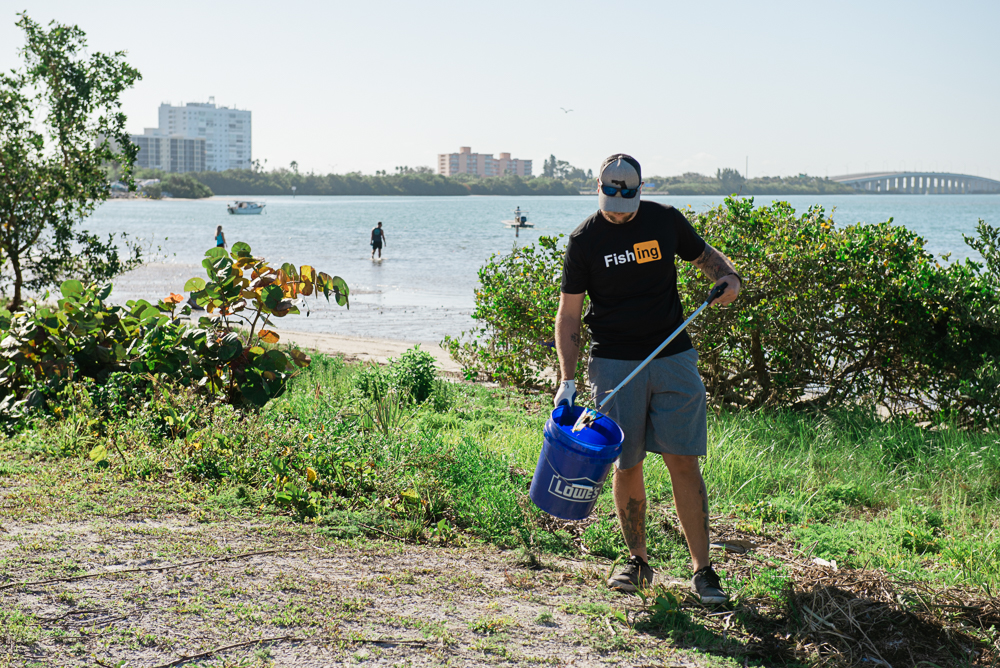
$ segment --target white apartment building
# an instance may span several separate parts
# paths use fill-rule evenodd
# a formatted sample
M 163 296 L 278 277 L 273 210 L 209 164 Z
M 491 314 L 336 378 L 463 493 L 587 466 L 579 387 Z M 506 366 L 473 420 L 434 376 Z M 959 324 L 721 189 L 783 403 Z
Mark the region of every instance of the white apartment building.
M 510 153 L 501 153 L 499 159 L 494 158 L 492 154 L 484 154 L 472 153 L 471 147 L 461 147 L 458 153 L 438 154 L 438 174 L 446 176 L 452 176 L 456 174 L 474 174 L 485 177 L 500 176 L 510 174 L 524 177 L 532 175 L 532 160 L 511 159 Z
M 223 171 L 230 169 L 250 169 L 252 165 L 251 122 L 251 111 L 216 106 L 214 97 L 210 97 L 208 103 L 188 103 L 183 106 L 173 106 L 164 102 L 159 108 L 159 128 L 146 128 L 144 134 L 136 137 L 178 137 L 188 139 L 200 139 L 204 141 L 204 170 Z M 142 145 L 140 144 L 140 165 L 142 161 Z

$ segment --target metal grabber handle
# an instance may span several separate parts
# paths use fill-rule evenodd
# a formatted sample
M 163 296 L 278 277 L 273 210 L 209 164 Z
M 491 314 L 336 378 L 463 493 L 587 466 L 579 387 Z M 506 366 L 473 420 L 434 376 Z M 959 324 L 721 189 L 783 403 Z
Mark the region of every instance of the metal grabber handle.
M 704 303 L 694 312 L 665 340 L 602 400 L 598 406 L 597 410 L 602 411 L 605 405 L 610 401 L 613 396 L 629 382 L 644 368 L 682 331 L 706 308 L 723 294 L 728 286 L 728 282 L 722 282 L 715 286 Z M 573 431 L 578 431 L 590 421 L 597 417 L 593 411 L 584 410 L 573 427 Z

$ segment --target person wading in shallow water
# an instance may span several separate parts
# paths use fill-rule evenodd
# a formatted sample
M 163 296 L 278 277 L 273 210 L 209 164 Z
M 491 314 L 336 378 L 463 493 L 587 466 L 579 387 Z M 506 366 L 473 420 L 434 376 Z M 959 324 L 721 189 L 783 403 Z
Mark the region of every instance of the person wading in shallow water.
M 227 246 L 224 234 L 222 230 L 222 226 L 220 224 L 217 228 L 216 237 L 216 247 L 220 247 L 224 248 Z
M 378 251 L 379 259 L 381 259 L 381 250 L 385 242 L 385 233 L 382 227 L 382 222 L 378 222 L 376 227 L 371 230 L 372 259 L 374 259 L 376 250 Z
M 606 159 L 599 170 L 599 209 L 571 233 L 566 250 L 556 325 L 556 344 L 563 380 L 554 399 L 555 405 L 572 404 L 576 395 L 574 376 L 579 355 L 581 314 L 585 293 L 591 299 L 585 318 L 593 343 L 588 368 L 595 403 L 621 382 L 684 321 L 676 283 L 675 255 L 697 266 L 708 279 L 728 286 L 716 303 L 724 306 L 736 300 L 743 283 L 730 260 L 703 240 L 677 209 L 654 202 L 640 202 L 641 170 L 639 163 L 627 154 L 616 154 Z M 703 603 L 718 604 L 728 599 L 709 560 L 709 500 L 697 459 L 707 453 L 706 392 L 697 368 L 698 355 L 685 331 L 680 334 L 614 398 L 606 412 L 624 431 L 623 449 L 613 475 L 614 502 L 631 558 L 606 584 L 612 589 L 629 593 L 653 583 L 646 543 L 646 497 L 642 464 L 647 452 L 660 453 L 670 472 L 676 510 L 687 540 L 694 567 L 693 588 Z

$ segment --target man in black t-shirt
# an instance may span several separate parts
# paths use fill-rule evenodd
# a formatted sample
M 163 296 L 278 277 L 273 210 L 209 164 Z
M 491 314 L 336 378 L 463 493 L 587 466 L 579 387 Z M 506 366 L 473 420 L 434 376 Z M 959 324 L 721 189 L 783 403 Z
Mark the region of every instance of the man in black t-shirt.
M 576 394 L 574 376 L 580 349 L 580 320 L 585 293 L 591 299 L 584 319 L 593 341 L 588 369 L 596 402 L 621 382 L 683 322 L 684 317 L 677 289 L 674 255 L 697 266 L 709 280 L 729 286 L 715 303 L 725 305 L 736 299 L 743 285 L 731 261 L 703 240 L 679 210 L 653 202 L 640 202 L 641 167 L 630 155 L 615 154 L 604 161 L 599 174 L 599 210 L 571 233 L 566 252 L 555 334 L 562 380 L 554 404 L 572 403 Z M 625 435 L 621 457 L 616 463 L 613 486 L 616 509 L 631 557 L 622 570 L 607 582 L 612 589 L 629 592 L 652 583 L 653 572 L 648 563 L 645 529 L 646 501 L 642 464 L 647 452 L 660 453 L 670 472 L 676 510 L 685 533 L 694 565 L 693 588 L 703 603 L 723 603 L 727 598 L 709 560 L 709 500 L 697 459 L 707 452 L 706 396 L 696 364 L 698 357 L 685 331 L 681 333 L 611 401 L 605 412 L 621 426 Z

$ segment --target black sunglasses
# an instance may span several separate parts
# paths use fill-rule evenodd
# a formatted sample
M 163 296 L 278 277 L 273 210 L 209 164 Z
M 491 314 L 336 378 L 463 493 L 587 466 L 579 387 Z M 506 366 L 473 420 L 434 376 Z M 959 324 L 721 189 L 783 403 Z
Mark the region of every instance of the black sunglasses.
M 612 197 L 616 196 L 620 192 L 622 197 L 626 199 L 633 199 L 638 193 L 640 188 L 630 188 L 610 186 L 602 183 L 600 186 L 601 191 L 605 196 Z

